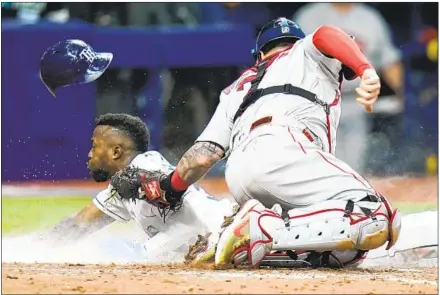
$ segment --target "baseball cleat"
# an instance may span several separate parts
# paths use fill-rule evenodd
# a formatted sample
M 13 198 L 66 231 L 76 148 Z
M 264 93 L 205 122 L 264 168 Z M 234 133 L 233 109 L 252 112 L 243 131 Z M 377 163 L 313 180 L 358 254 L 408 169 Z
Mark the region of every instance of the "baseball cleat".
M 218 239 L 218 234 L 207 233 L 206 235 L 198 235 L 198 239 L 194 244 L 189 246 L 189 250 L 185 257 L 185 263 L 192 265 L 196 265 L 200 263 L 210 263 L 214 262 L 214 258 L 215 254 L 216 246 Z
M 215 268 L 224 268 L 230 266 L 239 264 L 247 261 L 250 237 L 249 235 L 250 231 L 249 218 L 249 211 L 256 206 L 262 204 L 253 198 L 244 203 L 240 210 L 228 220 L 229 224 L 224 230 L 219 239 L 215 256 Z
M 189 250 L 185 257 L 185 262 L 191 265 L 195 265 L 214 262 L 215 254 L 219 238 L 223 231 L 232 223 L 234 217 L 238 212 L 241 207 L 237 204 L 232 207 L 232 216 L 225 216 L 219 233 L 208 233 L 205 235 L 198 235 L 198 239 L 194 244 L 189 246 Z

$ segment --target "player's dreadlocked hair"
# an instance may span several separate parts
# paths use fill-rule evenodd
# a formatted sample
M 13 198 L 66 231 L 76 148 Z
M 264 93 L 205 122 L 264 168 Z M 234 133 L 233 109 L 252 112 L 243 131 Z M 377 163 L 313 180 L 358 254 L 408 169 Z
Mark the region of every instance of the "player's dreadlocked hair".
M 150 139 L 150 135 L 149 130 L 145 123 L 138 117 L 123 113 L 114 114 L 112 113 L 108 113 L 100 116 L 96 121 L 96 126 L 103 125 L 111 126 L 121 131 L 126 133 L 132 140 L 135 145 L 137 151 L 144 152 L 148 151 Z

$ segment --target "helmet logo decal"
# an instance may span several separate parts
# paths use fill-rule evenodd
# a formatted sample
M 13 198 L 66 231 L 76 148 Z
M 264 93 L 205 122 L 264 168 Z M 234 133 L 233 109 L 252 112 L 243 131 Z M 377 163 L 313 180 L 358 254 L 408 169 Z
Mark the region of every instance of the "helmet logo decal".
M 288 19 L 284 17 L 280 17 L 272 20 L 261 28 L 256 39 L 255 48 L 251 50 L 251 52 L 255 59 L 258 60 L 258 53 L 267 43 L 278 39 L 282 39 L 286 38 L 299 40 L 304 38 L 305 36 L 304 32 L 301 30 L 300 26 L 293 21 Z
M 92 63 L 96 56 L 96 54 L 88 47 L 86 47 L 80 52 L 79 57 L 86 60 L 90 63 Z

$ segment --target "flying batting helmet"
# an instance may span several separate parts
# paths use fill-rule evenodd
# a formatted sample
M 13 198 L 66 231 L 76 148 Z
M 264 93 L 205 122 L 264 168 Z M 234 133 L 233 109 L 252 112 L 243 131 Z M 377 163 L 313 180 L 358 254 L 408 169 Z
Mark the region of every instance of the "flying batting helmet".
M 54 97 L 56 96 L 55 90 L 60 87 L 91 82 L 100 77 L 110 64 L 113 58 L 113 53 L 96 53 L 91 46 L 81 40 L 64 40 L 48 48 L 44 53 L 40 62 L 40 77 L 43 83 Z
M 305 35 L 301 28 L 294 22 L 290 20 L 283 17 L 281 17 L 273 20 L 263 26 L 259 33 L 257 37 L 255 48 L 250 51 L 257 60 L 258 53 L 264 46 L 270 42 L 275 40 L 286 39 L 294 39 L 298 40 L 304 38 Z

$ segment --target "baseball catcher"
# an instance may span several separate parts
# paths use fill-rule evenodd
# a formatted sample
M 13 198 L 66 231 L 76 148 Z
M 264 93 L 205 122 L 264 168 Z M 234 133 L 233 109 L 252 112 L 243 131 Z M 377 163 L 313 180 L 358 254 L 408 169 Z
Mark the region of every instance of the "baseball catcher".
M 229 189 L 242 208 L 225 222 L 221 233 L 213 233 L 209 238 L 208 246 L 192 247 L 195 261 L 212 259 L 217 267 L 240 265 L 258 266 L 265 257 L 274 253 L 288 256 L 293 260 L 300 260 L 314 267 L 322 266 L 339 267 L 359 263 L 368 251 L 386 244 L 389 249 L 399 237 L 401 214 L 361 176 L 344 162 L 335 157 L 336 136 L 341 110 L 340 86 L 343 80 L 361 76 L 361 81 L 356 91 L 358 95 L 357 101 L 369 112 L 373 112 L 373 105 L 377 99 L 381 85 L 375 70 L 349 35 L 335 26 L 322 26 L 306 37 L 298 24 L 284 18 L 277 18 L 263 27 L 259 33 L 253 53 L 257 62 L 221 93 L 219 104 L 208 125 L 192 147 L 183 155 L 175 170 L 170 173 L 145 172 L 140 178 L 144 198 L 161 206 L 165 201 L 173 204 L 188 187 L 203 177 L 218 161 L 227 156 L 226 179 Z

